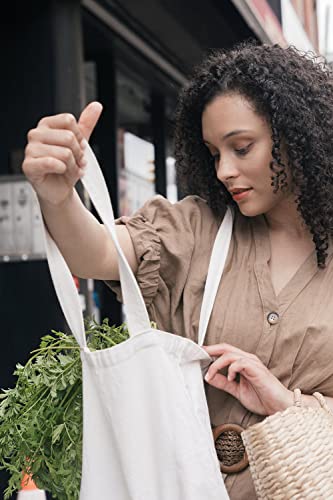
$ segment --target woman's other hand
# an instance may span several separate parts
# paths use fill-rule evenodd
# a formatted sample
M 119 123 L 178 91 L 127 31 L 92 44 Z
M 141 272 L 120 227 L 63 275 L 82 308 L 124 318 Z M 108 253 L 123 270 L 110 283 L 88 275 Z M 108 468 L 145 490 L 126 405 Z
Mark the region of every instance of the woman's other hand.
M 84 139 L 88 140 L 98 120 L 102 110 L 102 105 L 97 102 L 92 102 L 83 110 L 78 123 L 73 115 L 66 113 L 42 118 L 35 129 L 30 130 L 28 134 L 28 143 L 25 150 L 25 157 L 22 167 L 24 173 L 34 188 L 40 199 L 53 205 L 60 205 L 72 195 L 74 186 L 84 173 L 85 162 L 83 158 L 84 148 Z
M 242 405 L 252 412 L 261 415 L 271 415 L 278 411 L 282 411 L 293 404 L 293 392 L 287 389 L 268 369 L 255 355 L 241 350 L 229 344 L 224 343 L 203 347 L 208 354 L 217 358 L 210 366 L 205 378 L 206 382 L 215 387 L 227 392 L 239 400 Z M 227 368 L 227 375 L 223 375 L 220 370 Z

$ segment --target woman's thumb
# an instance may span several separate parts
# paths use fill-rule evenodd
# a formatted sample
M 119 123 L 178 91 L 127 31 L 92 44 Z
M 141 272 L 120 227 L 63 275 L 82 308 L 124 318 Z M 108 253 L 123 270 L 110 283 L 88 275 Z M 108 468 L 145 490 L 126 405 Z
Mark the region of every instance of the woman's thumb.
M 87 105 L 81 114 L 78 123 L 79 128 L 86 139 L 89 140 L 91 134 L 94 129 L 99 118 L 101 114 L 103 107 L 101 103 L 94 101 Z

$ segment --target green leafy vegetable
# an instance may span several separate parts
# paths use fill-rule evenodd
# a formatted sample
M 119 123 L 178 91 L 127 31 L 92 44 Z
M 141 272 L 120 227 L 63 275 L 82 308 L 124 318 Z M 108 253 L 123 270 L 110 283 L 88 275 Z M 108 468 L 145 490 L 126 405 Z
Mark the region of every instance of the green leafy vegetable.
M 32 352 L 32 356 L 24 367 L 18 363 L 14 373 L 17 377 L 16 387 L 2 391 L 0 398 L 0 468 L 9 471 L 10 477 L 4 498 L 8 500 L 14 492 L 19 490 L 23 471 L 31 474 L 38 487 L 47 490 L 55 498 L 61 500 L 74 500 L 78 498 L 81 478 L 82 453 L 82 380 L 80 350 L 74 337 L 61 332 L 52 331 L 52 335 L 42 337 L 39 349 Z M 129 336 L 125 324 L 119 327 L 109 326 L 107 318 L 100 326 L 92 319 L 86 321 L 87 344 L 91 350 L 105 349 L 126 340 Z

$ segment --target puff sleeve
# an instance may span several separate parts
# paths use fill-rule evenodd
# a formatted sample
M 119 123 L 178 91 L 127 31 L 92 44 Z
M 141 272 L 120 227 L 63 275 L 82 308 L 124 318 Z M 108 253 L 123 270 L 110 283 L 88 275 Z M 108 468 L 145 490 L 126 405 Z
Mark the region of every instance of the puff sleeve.
M 125 224 L 131 237 L 139 264 L 136 278 L 147 306 L 150 306 L 158 294 L 162 295 L 166 306 L 171 300 L 174 304 L 181 299 L 181 294 L 186 282 L 193 253 L 195 246 L 203 235 L 206 221 L 210 220 L 216 226 L 212 213 L 206 202 L 198 196 L 189 196 L 177 203 L 173 204 L 163 197 L 159 195 L 149 200 L 131 217 L 122 217 L 116 220 L 116 224 Z M 117 295 L 118 300 L 122 301 L 120 283 L 116 281 L 106 281 L 106 283 Z

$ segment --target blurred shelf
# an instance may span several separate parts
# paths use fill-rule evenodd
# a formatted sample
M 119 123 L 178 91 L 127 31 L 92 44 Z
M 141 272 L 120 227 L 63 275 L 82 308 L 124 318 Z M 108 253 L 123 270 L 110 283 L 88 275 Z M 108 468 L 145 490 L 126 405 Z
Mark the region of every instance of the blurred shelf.
M 21 253 L 23 254 L 7 255 L 1 255 L 0 258 L 0 262 L 4 263 L 17 262 L 27 262 L 32 261 L 43 260 L 47 259 L 45 254 L 29 254 Z

